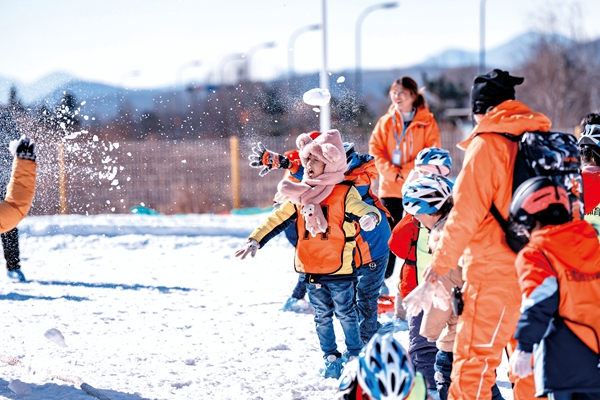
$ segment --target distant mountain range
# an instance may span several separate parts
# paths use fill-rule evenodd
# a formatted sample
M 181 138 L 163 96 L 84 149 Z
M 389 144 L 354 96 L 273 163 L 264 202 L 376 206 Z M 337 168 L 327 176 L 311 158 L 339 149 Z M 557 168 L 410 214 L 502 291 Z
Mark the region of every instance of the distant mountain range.
M 51 107 L 59 103 L 65 91 L 72 93 L 79 102 L 86 101 L 86 113 L 108 117 L 116 115 L 122 104 L 126 103 L 137 109 L 139 113 L 156 108 L 161 99 L 171 98 L 171 105 L 177 97 L 177 90 L 181 99 L 181 89 L 172 88 L 159 88 L 148 90 L 128 90 L 99 83 L 82 81 L 67 74 L 58 72 L 47 76 L 31 84 L 25 84 L 0 76 L 0 104 L 7 104 L 10 87 L 14 85 L 17 89 L 18 98 L 27 106 L 38 106 L 42 102 Z M 362 72 L 363 95 L 379 98 L 387 92 L 391 81 L 402 75 L 409 75 L 419 79 L 424 72 L 430 77 L 434 77 L 448 68 L 475 66 L 479 65 L 479 53 L 456 49 L 449 49 L 422 62 L 411 67 L 388 70 Z M 510 70 L 519 65 L 527 58 L 527 54 L 532 45 L 544 37 L 541 33 L 527 32 L 498 47 L 486 51 L 485 60 L 488 69 L 499 68 Z M 353 86 L 355 75 L 353 70 L 334 73 L 331 80 L 331 91 L 333 96 L 338 96 L 348 92 L 348 88 Z M 318 73 L 296 76 L 290 84 L 299 93 L 319 85 Z M 590 53 L 596 62 L 600 62 L 600 39 L 583 44 L 591 49 Z M 569 45 L 575 44 L 571 39 L 557 35 L 544 35 L 548 38 Z M 345 84 L 336 84 L 336 78 L 344 75 Z

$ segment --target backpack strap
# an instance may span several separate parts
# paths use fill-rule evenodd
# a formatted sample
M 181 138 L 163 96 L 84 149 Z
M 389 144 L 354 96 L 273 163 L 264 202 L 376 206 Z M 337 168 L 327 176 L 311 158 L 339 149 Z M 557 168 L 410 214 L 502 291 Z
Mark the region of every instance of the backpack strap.
M 493 201 L 489 211 L 494 217 L 502 229 L 505 234 L 507 233 L 508 229 L 508 221 L 502 217 L 500 212 Z M 522 135 L 514 135 L 506 133 L 498 132 L 483 132 L 477 135 L 483 134 L 487 134 L 487 133 L 496 135 L 501 136 L 511 141 L 516 143 L 520 141 Z M 513 174 L 514 176 L 514 171 Z
M 494 217 L 502 229 L 505 233 L 505 235 L 508 230 L 508 221 L 502 217 L 501 213 L 499 211 L 494 202 L 493 201 L 489 211 Z

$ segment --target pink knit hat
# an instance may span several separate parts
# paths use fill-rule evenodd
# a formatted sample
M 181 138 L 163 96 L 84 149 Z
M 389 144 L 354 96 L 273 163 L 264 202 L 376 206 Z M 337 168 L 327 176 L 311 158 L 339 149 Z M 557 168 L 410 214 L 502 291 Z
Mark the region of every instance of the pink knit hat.
M 324 173 L 346 172 L 348 166 L 346 160 L 346 155 L 341 136 L 338 130 L 330 130 L 313 139 L 308 134 L 304 133 L 299 136 L 296 141 L 299 151 L 300 158 L 303 166 L 306 166 L 309 155 L 313 154 L 325 163 Z

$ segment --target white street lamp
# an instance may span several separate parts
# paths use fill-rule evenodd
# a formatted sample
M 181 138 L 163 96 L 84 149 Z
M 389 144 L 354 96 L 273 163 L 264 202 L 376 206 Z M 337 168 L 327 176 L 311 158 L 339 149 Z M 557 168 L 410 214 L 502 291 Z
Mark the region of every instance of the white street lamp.
M 291 35 L 288 44 L 288 73 L 291 78 L 294 74 L 294 62 L 295 52 L 294 48 L 296 39 L 302 34 L 311 31 L 319 30 L 322 27 L 318 24 L 314 24 L 312 25 L 308 25 L 298 29 Z
M 366 8 L 359 16 L 356 22 L 355 33 L 355 62 L 356 66 L 355 77 L 355 84 L 357 95 L 357 99 L 360 100 L 361 94 L 362 79 L 361 62 L 361 34 L 362 24 L 367 15 L 376 10 L 383 9 L 388 9 L 395 8 L 399 6 L 399 2 L 392 2 L 388 3 L 384 3 L 376 4 Z
M 255 53 L 263 49 L 274 48 L 278 44 L 275 42 L 266 42 L 254 46 L 250 48 L 246 55 L 244 77 L 245 80 L 248 81 L 250 80 L 250 72 L 251 60 Z

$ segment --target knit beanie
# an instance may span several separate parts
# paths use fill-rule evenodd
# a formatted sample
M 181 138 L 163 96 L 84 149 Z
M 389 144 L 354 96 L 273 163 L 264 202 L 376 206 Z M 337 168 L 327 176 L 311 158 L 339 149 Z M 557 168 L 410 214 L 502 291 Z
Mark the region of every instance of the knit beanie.
M 298 147 L 301 161 L 304 166 L 307 164 L 308 157 L 312 154 L 316 156 L 325 163 L 324 173 L 328 173 L 345 172 L 347 168 L 346 154 L 339 130 L 330 130 L 313 139 L 307 134 L 302 134 L 297 138 L 296 143 Z
M 507 100 L 515 100 L 515 91 L 514 87 L 523 83 L 524 78 L 511 76 L 507 71 L 503 71 L 499 69 L 495 69 L 487 74 L 477 76 L 474 80 L 473 86 L 471 90 L 471 98 L 472 110 L 474 114 L 486 114 L 490 107 L 493 107 Z

